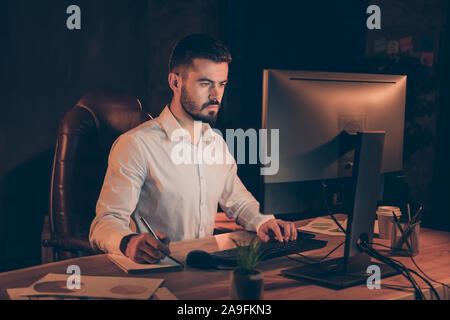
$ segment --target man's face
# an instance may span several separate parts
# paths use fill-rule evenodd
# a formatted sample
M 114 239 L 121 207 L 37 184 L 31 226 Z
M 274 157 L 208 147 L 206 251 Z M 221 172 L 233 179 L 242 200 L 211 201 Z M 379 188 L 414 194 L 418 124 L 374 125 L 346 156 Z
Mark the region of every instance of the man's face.
M 195 58 L 191 67 L 186 68 L 182 83 L 181 90 L 180 103 L 185 112 L 189 114 L 194 119 L 212 124 L 216 121 L 218 112 L 220 108 L 225 87 L 227 82 L 228 70 L 228 64 L 225 62 L 215 62 L 210 60 Z

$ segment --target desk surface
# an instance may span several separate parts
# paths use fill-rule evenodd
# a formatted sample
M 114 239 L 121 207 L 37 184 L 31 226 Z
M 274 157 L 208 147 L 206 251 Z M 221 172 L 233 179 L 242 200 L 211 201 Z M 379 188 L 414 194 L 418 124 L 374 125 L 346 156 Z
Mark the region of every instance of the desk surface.
M 79 266 L 81 270 L 81 275 L 116 276 L 159 278 L 165 278 L 163 285 L 173 292 L 180 299 L 229 299 L 230 270 L 199 270 L 187 266 L 183 271 L 163 273 L 154 273 L 143 275 L 127 275 L 104 255 L 98 255 L 73 259 L 6 272 L 0 274 L 0 299 L 8 299 L 6 288 L 24 287 L 29 286 L 34 282 L 49 273 L 66 273 L 67 267 L 74 264 Z M 413 299 L 414 293 L 411 284 L 403 277 L 399 275 L 381 280 L 381 290 L 370 290 L 364 285 L 338 290 L 318 286 L 306 281 L 299 281 L 286 278 L 280 275 L 281 270 L 299 265 L 299 263 L 286 257 L 282 257 L 262 262 L 258 269 L 264 273 L 264 299 L 282 300 L 309 299 Z M 420 239 L 420 252 L 415 258 L 416 262 L 428 276 L 438 281 L 450 284 L 450 256 L 449 251 L 450 233 L 426 229 L 422 228 Z M 186 255 L 191 250 L 200 248 L 210 252 L 230 248 L 234 246 L 230 238 L 253 238 L 254 234 L 243 231 L 237 231 L 200 239 L 178 242 L 171 244 L 172 256 L 184 262 Z M 344 240 L 343 236 L 335 236 L 317 235 L 315 238 L 328 241 L 326 248 L 302 253 L 311 258 L 321 258 Z M 449 299 L 448 292 L 441 285 L 433 283 L 441 298 Z M 409 267 L 415 269 L 411 259 L 404 257 L 395 257 Z M 337 258 L 343 255 L 343 245 L 328 258 Z M 428 289 L 427 285 L 420 278 L 418 282 L 422 289 Z M 377 243 L 389 245 L 389 241 L 374 239 Z M 297 226 L 305 225 L 309 220 L 297 221 Z M 381 252 L 388 253 L 388 249 L 379 248 Z M 290 255 L 295 259 L 302 259 L 296 255 Z

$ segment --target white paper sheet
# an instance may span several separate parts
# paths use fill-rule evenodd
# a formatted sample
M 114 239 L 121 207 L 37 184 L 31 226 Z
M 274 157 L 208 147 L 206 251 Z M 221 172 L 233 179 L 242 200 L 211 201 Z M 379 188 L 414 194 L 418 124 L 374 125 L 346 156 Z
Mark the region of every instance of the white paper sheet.
M 66 274 L 55 274 L 49 273 L 29 287 L 25 288 L 19 288 L 7 289 L 8 295 L 13 299 L 19 299 L 25 296 L 42 297 L 46 296 L 50 299 L 57 299 L 54 297 L 70 297 L 77 298 L 81 297 L 88 298 L 135 299 L 149 299 L 159 287 L 163 283 L 164 279 L 134 278 L 126 277 L 86 276 L 81 275 L 80 282 L 80 289 L 67 289 L 67 281 L 70 275 Z
M 317 217 L 305 226 L 297 228 L 298 230 L 303 231 L 311 232 L 335 236 L 346 236 L 340 229 L 336 223 L 330 218 Z M 347 219 L 343 220 L 337 220 L 346 231 L 347 225 Z M 374 234 L 378 234 L 378 221 L 375 220 L 374 229 Z

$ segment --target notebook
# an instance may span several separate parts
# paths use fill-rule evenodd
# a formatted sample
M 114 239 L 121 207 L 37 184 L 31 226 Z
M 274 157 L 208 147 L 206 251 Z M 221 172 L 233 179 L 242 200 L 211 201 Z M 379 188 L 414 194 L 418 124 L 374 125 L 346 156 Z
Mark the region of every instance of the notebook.
M 184 264 L 180 262 L 176 262 L 167 257 L 162 260 L 158 263 L 154 264 L 143 264 L 137 263 L 125 256 L 121 255 L 112 254 L 108 254 L 107 257 L 124 271 L 129 274 L 150 273 L 155 272 L 178 271 L 184 269 Z

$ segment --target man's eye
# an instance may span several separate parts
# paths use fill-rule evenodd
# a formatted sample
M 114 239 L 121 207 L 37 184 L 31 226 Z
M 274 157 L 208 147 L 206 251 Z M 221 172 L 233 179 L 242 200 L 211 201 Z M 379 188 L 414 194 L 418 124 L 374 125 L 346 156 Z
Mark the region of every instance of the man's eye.
M 199 84 L 203 87 L 205 87 L 209 86 L 209 83 L 201 83 Z

